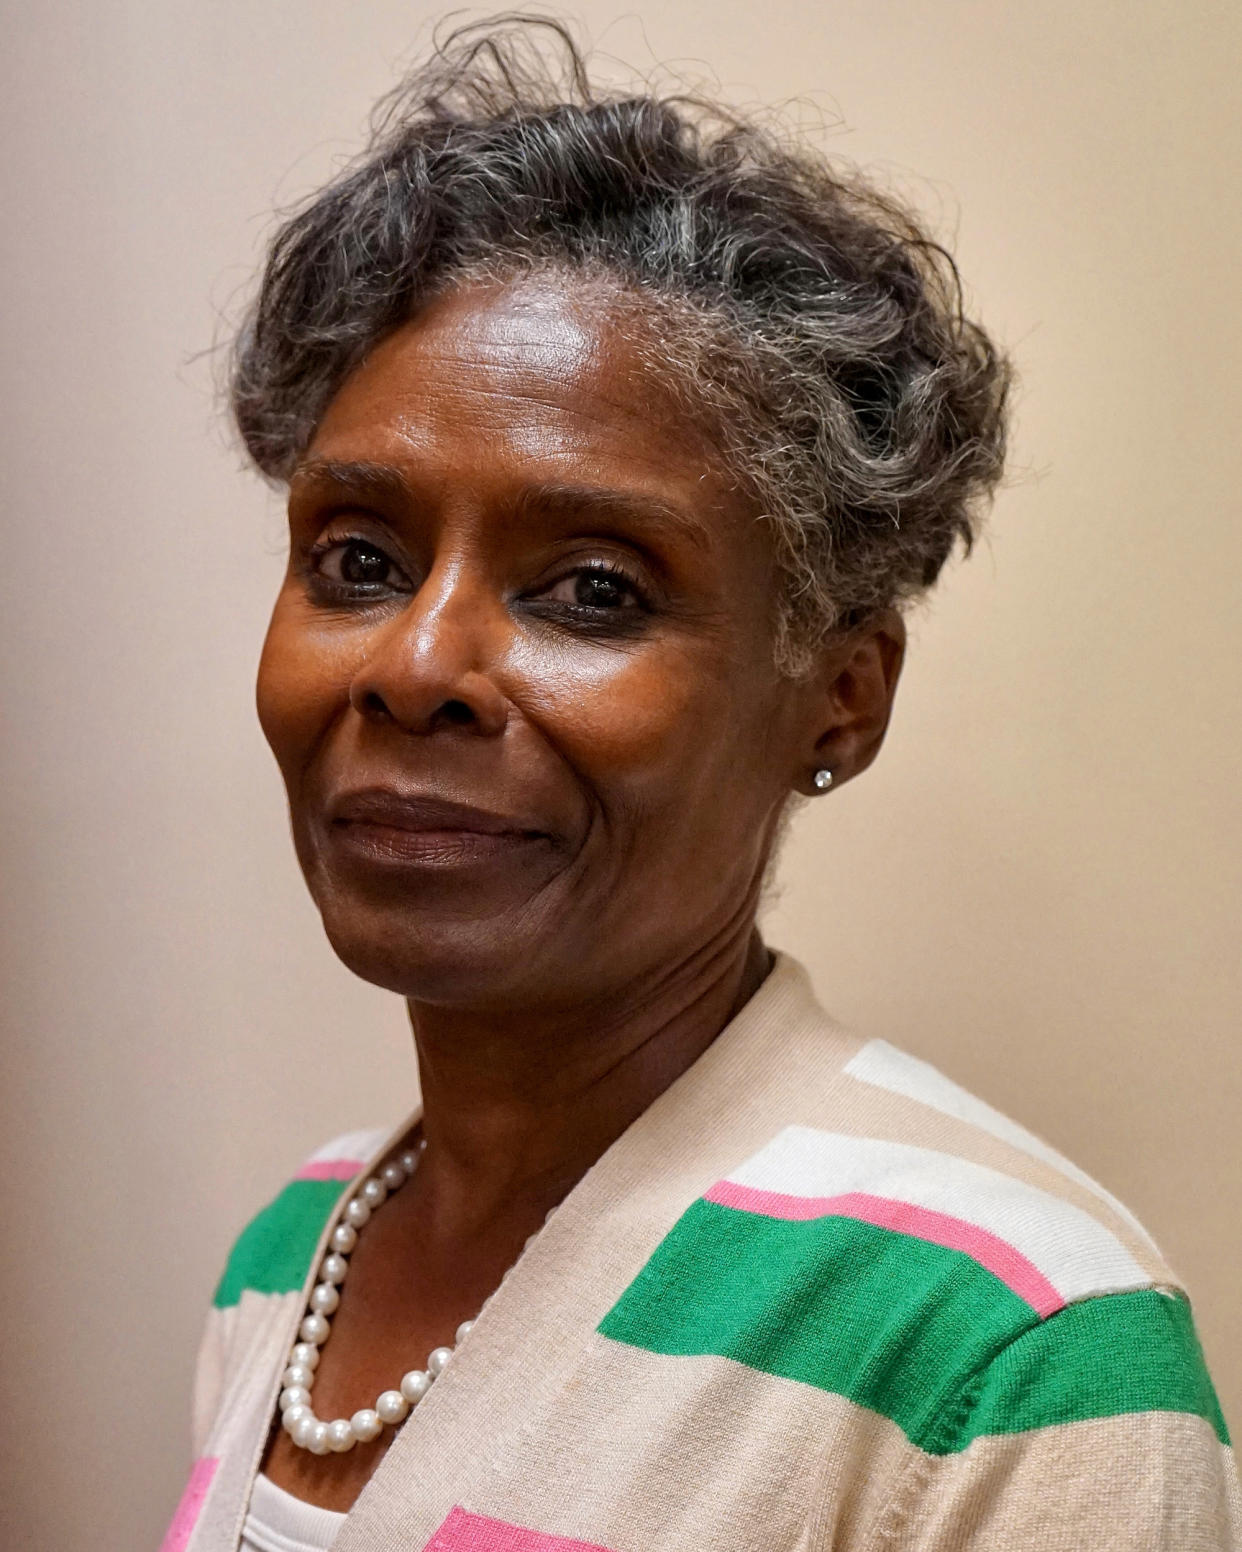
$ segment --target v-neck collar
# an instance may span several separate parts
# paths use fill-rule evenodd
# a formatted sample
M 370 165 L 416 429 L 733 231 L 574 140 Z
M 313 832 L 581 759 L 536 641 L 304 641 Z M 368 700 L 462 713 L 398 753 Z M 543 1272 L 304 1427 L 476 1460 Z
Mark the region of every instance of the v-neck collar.
M 773 1066 L 792 1055 L 791 1047 L 813 1040 L 835 1067 L 846 1039 L 819 1010 L 803 967 L 779 953 L 765 981 L 699 1058 L 631 1124 L 579 1181 L 523 1250 L 492 1296 L 454 1360 L 405 1423 L 347 1517 L 333 1552 L 376 1552 L 381 1547 L 420 1547 L 430 1538 L 447 1509 L 490 1479 L 501 1479 L 532 1406 L 555 1396 L 570 1372 L 577 1352 L 686 1206 L 744 1154 L 748 1099 L 768 1088 Z M 378 1153 L 377 1159 L 419 1118 L 417 1111 Z

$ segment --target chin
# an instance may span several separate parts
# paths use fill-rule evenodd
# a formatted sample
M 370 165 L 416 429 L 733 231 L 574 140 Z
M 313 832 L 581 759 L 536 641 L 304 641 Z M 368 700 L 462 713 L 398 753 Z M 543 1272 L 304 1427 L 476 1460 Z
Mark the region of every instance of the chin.
M 472 867 L 407 867 L 347 858 L 348 864 L 297 836 L 303 871 L 331 946 L 344 964 L 360 978 L 416 1002 L 481 1009 L 531 990 L 531 982 L 547 967 L 548 945 L 557 943 L 557 901 L 564 899 L 561 859 L 543 847 Z
M 482 1008 L 507 1002 L 529 980 L 539 955 L 537 943 L 510 924 L 488 919 L 367 920 L 355 911 L 343 918 L 327 906 L 320 909 L 327 938 L 342 963 L 360 978 L 412 1001 L 447 1006 Z

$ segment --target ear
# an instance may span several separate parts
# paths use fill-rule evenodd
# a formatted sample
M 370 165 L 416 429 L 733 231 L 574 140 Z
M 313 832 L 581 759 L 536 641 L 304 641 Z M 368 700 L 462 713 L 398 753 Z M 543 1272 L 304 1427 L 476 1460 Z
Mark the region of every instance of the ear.
M 818 664 L 808 677 L 803 740 L 799 766 L 793 785 L 797 791 L 812 795 L 818 791 L 814 779 L 816 771 L 830 770 L 834 788 L 867 768 L 877 756 L 886 732 L 905 651 L 906 635 L 903 619 L 894 609 L 869 617 L 865 624 L 825 646 Z

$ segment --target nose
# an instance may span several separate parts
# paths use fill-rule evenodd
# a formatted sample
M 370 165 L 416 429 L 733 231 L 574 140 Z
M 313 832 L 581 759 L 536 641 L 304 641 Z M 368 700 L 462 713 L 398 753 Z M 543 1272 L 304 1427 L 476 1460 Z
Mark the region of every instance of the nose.
M 479 736 L 498 737 L 507 726 L 509 703 L 493 673 L 499 653 L 495 621 L 496 601 L 489 603 L 485 590 L 461 575 L 438 578 L 428 576 L 402 612 L 375 629 L 364 660 L 349 684 L 351 707 L 368 722 L 394 726 L 410 734 L 423 735 L 455 728 Z

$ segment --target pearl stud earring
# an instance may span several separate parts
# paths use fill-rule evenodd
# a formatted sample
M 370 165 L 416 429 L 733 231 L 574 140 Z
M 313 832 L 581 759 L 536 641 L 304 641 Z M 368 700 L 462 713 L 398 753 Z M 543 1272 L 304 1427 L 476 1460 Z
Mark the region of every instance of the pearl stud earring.
M 833 784 L 833 772 L 827 768 L 821 768 L 814 773 L 813 780 L 813 785 L 819 793 L 827 792 Z

